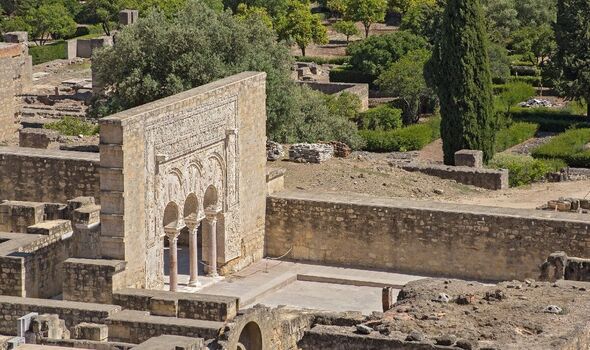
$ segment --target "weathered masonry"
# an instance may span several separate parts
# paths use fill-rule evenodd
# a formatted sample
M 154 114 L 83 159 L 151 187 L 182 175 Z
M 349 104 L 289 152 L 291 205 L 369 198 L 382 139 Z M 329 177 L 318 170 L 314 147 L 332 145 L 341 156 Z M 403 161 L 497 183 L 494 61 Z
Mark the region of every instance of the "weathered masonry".
M 262 257 L 263 251 L 265 208 L 265 74 L 246 72 L 105 118 L 100 121 L 101 246 L 103 258 L 126 261 L 126 286 L 131 287 L 155 288 L 162 285 L 164 265 L 164 236 L 168 241 L 170 248 L 170 286 L 173 291 L 176 286 L 176 249 L 179 232 L 187 226 L 190 233 L 191 283 L 196 283 L 197 263 L 197 232 L 202 232 L 203 252 L 209 275 L 239 269 Z
M 322 263 L 385 269 L 417 274 L 446 276 L 487 280 L 503 280 L 537 278 L 539 274 L 538 267 L 550 253 L 558 250 L 574 256 L 586 256 L 590 240 L 590 220 L 584 215 L 439 203 L 338 195 L 286 192 L 270 195 L 267 204 L 266 239 L 266 254 L 270 256 L 280 256 L 292 249 L 288 258 Z

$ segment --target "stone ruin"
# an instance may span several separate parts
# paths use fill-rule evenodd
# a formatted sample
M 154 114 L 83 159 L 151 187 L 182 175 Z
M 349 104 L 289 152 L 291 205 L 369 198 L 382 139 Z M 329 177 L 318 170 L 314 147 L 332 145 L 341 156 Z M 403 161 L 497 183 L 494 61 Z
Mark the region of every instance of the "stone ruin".
M 590 213 L 590 199 L 570 198 L 566 198 L 562 197 L 557 200 L 551 200 L 536 209 L 542 210 L 577 213 L 587 214 Z
M 334 153 L 334 147 L 329 144 L 317 144 L 301 143 L 292 145 L 289 149 L 289 160 L 300 163 L 321 163 L 326 161 L 332 158 Z

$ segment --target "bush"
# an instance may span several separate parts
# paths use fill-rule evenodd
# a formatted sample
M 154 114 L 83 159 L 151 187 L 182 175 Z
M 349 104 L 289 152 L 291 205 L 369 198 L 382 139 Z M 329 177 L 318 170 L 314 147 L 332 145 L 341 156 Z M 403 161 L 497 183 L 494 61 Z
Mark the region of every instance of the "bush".
M 365 139 L 366 145 L 364 150 L 368 151 L 379 152 L 410 151 L 419 150 L 436 139 L 440 137 L 440 118 L 436 117 L 425 123 L 417 124 L 402 128 L 388 131 L 374 130 L 363 130 L 359 131 L 360 136 Z
M 496 135 L 496 142 L 495 146 L 496 152 L 500 152 L 505 150 L 511 147 L 521 143 L 531 138 L 535 135 L 539 128 L 538 124 L 529 123 L 525 122 L 518 122 L 513 124 L 507 128 L 500 130 Z
M 552 132 L 563 132 L 571 128 L 590 128 L 590 122 L 583 116 L 569 114 L 568 111 L 563 111 L 545 108 L 528 108 L 516 107 L 511 110 L 512 120 L 533 123 L 539 125 L 539 131 Z
M 388 105 L 384 104 L 368 110 L 360 114 L 358 118 L 357 123 L 360 129 L 371 130 L 380 130 L 384 131 L 401 128 L 402 124 L 402 111 L 399 109 L 391 107 Z
M 315 63 L 319 65 L 326 64 L 343 65 L 347 63 L 350 58 L 349 56 L 331 57 L 306 56 L 296 56 L 295 61 L 300 62 L 310 62 Z
M 41 46 L 33 46 L 29 48 L 29 53 L 32 57 L 33 65 L 35 65 L 59 59 L 67 59 L 67 43 L 64 41 L 59 41 L 52 44 Z
M 44 128 L 53 130 L 57 131 L 61 134 L 67 136 L 74 136 L 83 135 L 88 136 L 95 135 L 99 133 L 99 126 L 95 124 L 89 123 L 77 118 L 67 116 L 57 122 L 53 122 L 45 125 Z
M 540 71 L 533 66 L 529 66 L 513 65 L 510 67 L 510 71 L 511 75 L 518 76 L 538 76 Z
M 373 80 L 372 76 L 359 71 L 353 70 L 348 66 L 342 67 L 337 67 L 330 70 L 329 77 L 331 82 L 359 83 L 363 83 L 372 84 Z
M 539 160 L 529 156 L 506 154 L 497 154 L 490 162 L 488 166 L 492 168 L 501 169 L 507 169 L 509 172 L 509 182 L 511 187 L 515 187 L 524 185 L 539 181 L 545 178 L 546 174 L 557 171 L 558 171 L 567 165 L 563 161 L 555 160 Z
M 533 157 L 537 158 L 552 159 L 560 159 L 566 162 L 569 166 L 576 167 L 590 167 L 590 150 L 585 149 L 585 145 L 590 143 L 590 129 L 587 128 L 569 130 L 555 137 L 549 142 L 539 147 L 533 151 Z
M 506 83 L 504 91 L 497 96 L 495 100 L 496 108 L 509 115 L 512 109 L 515 105 L 519 103 L 527 100 L 533 96 L 535 96 L 535 89 L 531 85 L 521 82 L 511 82 L 507 84 Z

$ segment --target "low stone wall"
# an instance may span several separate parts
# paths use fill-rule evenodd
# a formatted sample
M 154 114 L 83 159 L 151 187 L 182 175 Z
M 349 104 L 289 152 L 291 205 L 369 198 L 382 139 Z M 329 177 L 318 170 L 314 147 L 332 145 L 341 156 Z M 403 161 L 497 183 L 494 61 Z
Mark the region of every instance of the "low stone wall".
M 341 94 L 345 92 L 353 94 L 358 96 L 361 102 L 361 111 L 366 111 L 369 107 L 369 88 L 368 84 L 366 84 L 327 82 L 298 81 L 300 84 L 305 85 L 314 90 L 322 92 L 326 94 Z
M 121 306 L 125 309 L 144 311 L 148 311 L 154 314 L 158 315 L 201 320 L 218 321 L 222 322 L 233 319 L 237 314 L 239 307 L 238 302 L 238 298 L 200 294 L 138 289 L 123 289 L 113 294 L 113 303 Z
M 111 304 L 113 300 L 113 291 L 124 284 L 124 276 L 125 262 L 116 260 L 88 259 L 81 259 L 73 258 L 65 261 L 63 265 L 63 299 L 73 301 Z
M 151 316 L 148 312 L 129 310 L 125 310 L 114 314 L 106 320 L 109 330 L 109 340 L 114 341 L 134 343 L 141 343 L 153 337 L 165 334 L 207 339 L 216 338 L 219 332 L 223 327 L 225 323 L 217 322 L 186 319 L 157 316 Z
M 507 170 L 498 170 L 460 166 L 431 165 L 427 165 L 407 164 L 400 167 L 406 171 L 419 172 L 429 175 L 445 179 L 451 179 L 463 184 L 470 185 L 487 189 L 496 190 L 505 189 L 509 187 L 509 179 Z
M 590 282 L 590 259 L 587 259 L 575 257 L 569 257 L 563 252 L 557 252 L 550 255 L 547 259 L 541 266 L 541 272 L 540 279 L 547 281 L 565 280 L 582 281 Z
M 32 59 L 28 54 L 28 47 L 25 42 L 24 44 L 16 43 L 11 44 L 5 43 L 0 43 L 0 141 L 16 139 L 19 126 L 18 116 L 18 112 L 20 104 L 18 95 L 22 94 L 32 83 Z
M 586 255 L 590 239 L 590 221 L 587 215 L 543 212 L 535 210 L 513 209 L 417 201 L 296 192 L 281 192 L 268 197 L 266 221 L 266 256 L 279 256 L 292 249 L 287 258 L 321 263 L 384 269 L 423 275 L 447 276 L 485 280 L 507 280 L 539 277 L 538 267 L 553 251 L 562 250 L 571 255 Z
M 99 155 L 94 153 L 75 152 L 26 148 L 0 147 L 0 200 L 11 200 L 66 203 L 68 199 L 83 196 L 95 197 L 98 202 L 100 198 L 100 190 L 98 168 L 99 170 Z
M 99 304 L 81 303 L 66 301 L 42 299 L 26 298 L 7 296 L 0 296 L 0 334 L 17 336 L 17 319 L 29 313 L 34 312 L 41 314 L 56 314 L 65 321 L 67 327 L 70 328 L 82 322 L 104 323 L 105 319 L 121 310 L 121 306 Z
M 24 285 L 25 287 L 24 279 L 23 262 L 24 258 L 20 257 L 0 257 L 0 295 L 15 296 L 24 296 L 25 292 Z

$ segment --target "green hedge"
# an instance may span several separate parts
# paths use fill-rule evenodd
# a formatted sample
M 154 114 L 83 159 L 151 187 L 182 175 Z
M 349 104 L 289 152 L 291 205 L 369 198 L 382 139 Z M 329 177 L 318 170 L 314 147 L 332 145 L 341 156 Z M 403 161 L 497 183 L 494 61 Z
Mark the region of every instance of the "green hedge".
M 436 139 L 440 137 L 440 118 L 436 117 L 424 123 L 413 125 L 398 129 L 386 131 L 374 130 L 363 130 L 359 131 L 360 136 L 365 140 L 366 144 L 364 150 L 368 151 L 379 152 L 410 151 L 419 150 Z
M 55 43 L 42 46 L 33 46 L 29 48 L 29 53 L 32 57 L 33 65 L 35 65 L 47 62 L 58 59 L 67 59 L 67 42 L 63 41 L 59 41 Z
M 344 67 L 336 67 L 330 70 L 329 77 L 331 82 L 359 83 L 363 83 L 372 84 L 374 80 L 372 76 L 365 73 L 358 71 L 352 70 L 346 66 Z
M 325 64 L 343 65 L 347 63 L 350 58 L 350 56 L 329 57 L 307 56 L 296 56 L 295 59 L 298 62 L 312 62 L 320 65 Z
M 590 168 L 590 150 L 585 148 L 586 144 L 590 143 L 590 128 L 582 128 L 580 129 L 572 129 L 556 136 L 549 142 L 539 147 L 533 151 L 533 157 L 547 159 L 560 159 L 566 162 L 569 166 L 576 167 L 581 167 Z
M 535 135 L 539 128 L 538 124 L 523 122 L 517 122 L 506 128 L 499 131 L 496 136 L 496 152 L 500 152 L 519 144 L 535 136 Z
M 511 75 L 514 76 L 539 76 L 539 71 L 536 67 L 532 66 L 524 65 L 512 65 L 510 68 Z
M 99 133 L 99 126 L 95 124 L 90 123 L 74 117 L 67 116 L 58 121 L 46 124 L 43 128 L 54 130 L 59 132 L 60 134 L 68 136 L 74 136 L 83 135 L 88 136 L 95 135 Z
M 496 154 L 487 166 L 498 169 L 507 169 L 509 172 L 509 182 L 511 187 L 515 187 L 539 181 L 545 178 L 548 173 L 559 171 L 567 165 L 562 161 L 553 159 L 538 159 L 528 156 L 508 154 Z
M 359 129 L 372 130 L 388 130 L 397 129 L 402 126 L 402 109 L 394 108 L 386 104 L 383 104 L 368 110 L 359 114 L 357 121 Z
M 571 128 L 590 128 L 590 120 L 584 116 L 579 116 L 570 114 L 566 111 L 561 111 L 553 109 L 543 108 L 530 108 L 514 107 L 511 112 L 513 121 L 516 121 L 534 123 L 539 125 L 539 130 L 549 132 L 562 132 Z

